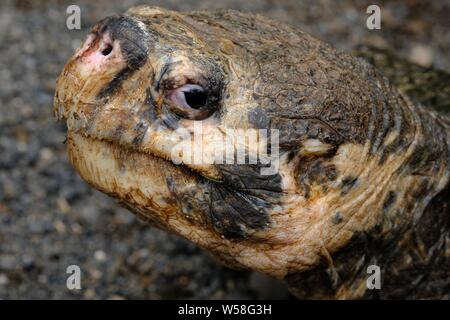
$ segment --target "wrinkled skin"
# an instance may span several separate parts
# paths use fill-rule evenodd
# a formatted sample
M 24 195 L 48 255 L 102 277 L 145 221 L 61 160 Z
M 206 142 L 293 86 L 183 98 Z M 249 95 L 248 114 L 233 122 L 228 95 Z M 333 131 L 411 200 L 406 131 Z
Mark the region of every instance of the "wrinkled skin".
M 58 80 L 54 106 L 57 117 L 68 121 L 67 144 L 69 157 L 74 167 L 89 184 L 113 197 L 149 223 L 195 242 L 230 267 L 259 271 L 284 280 L 295 295 L 301 298 L 426 297 L 448 298 L 448 270 L 438 268 L 448 262 L 449 251 L 447 196 L 450 151 L 449 120 L 419 105 L 390 85 L 387 80 L 366 61 L 341 52 L 302 32 L 265 18 L 231 11 L 180 13 L 152 7 L 137 7 L 129 10 L 125 15 L 107 18 L 94 26 L 85 43 L 69 61 Z M 280 157 L 278 170 L 270 175 L 261 175 L 261 165 L 203 164 L 173 164 L 171 151 L 182 142 L 174 132 L 181 128 L 192 134 L 195 123 L 202 122 L 203 149 L 215 149 L 214 135 L 227 129 L 277 129 L 280 133 Z M 200 85 L 208 95 L 205 106 L 199 109 L 178 109 L 170 99 L 172 91 L 187 84 Z M 383 290 L 366 290 L 367 265 L 380 265 L 383 278 Z

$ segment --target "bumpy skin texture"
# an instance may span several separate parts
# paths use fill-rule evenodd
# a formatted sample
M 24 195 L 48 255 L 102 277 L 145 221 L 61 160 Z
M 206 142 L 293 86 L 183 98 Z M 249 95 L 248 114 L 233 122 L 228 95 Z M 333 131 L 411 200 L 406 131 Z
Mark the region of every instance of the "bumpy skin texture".
M 137 7 L 129 10 L 125 15 L 107 18 L 96 25 L 84 46 L 69 60 L 58 80 L 54 106 L 56 117 L 67 120 L 68 130 L 67 142 L 69 158 L 80 175 L 94 187 L 114 197 L 149 223 L 187 238 L 204 248 L 230 267 L 255 270 L 283 279 L 295 295 L 301 298 L 380 298 L 448 297 L 448 265 L 449 255 L 448 188 L 450 148 L 449 120 L 411 100 L 394 87 L 366 61 L 341 52 L 302 32 L 263 17 L 228 11 L 181 13 L 150 7 Z M 194 123 L 202 123 L 202 148 L 217 149 L 213 136 L 227 129 L 278 129 L 280 133 L 280 159 L 278 171 L 271 175 L 261 175 L 261 164 L 250 165 L 171 163 L 171 151 L 181 143 L 174 133 L 181 128 L 194 133 Z M 170 93 L 187 83 L 201 85 L 207 92 L 206 108 L 198 110 L 178 110 L 170 101 Z M 372 264 L 382 267 L 383 290 L 366 290 L 367 266 Z

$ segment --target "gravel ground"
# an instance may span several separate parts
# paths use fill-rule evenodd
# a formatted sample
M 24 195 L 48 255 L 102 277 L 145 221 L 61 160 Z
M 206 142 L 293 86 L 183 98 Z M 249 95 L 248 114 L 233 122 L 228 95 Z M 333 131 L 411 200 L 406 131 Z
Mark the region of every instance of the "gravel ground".
M 288 298 L 288 292 L 277 283 L 259 275 L 229 270 L 219 265 L 206 254 L 187 241 L 146 226 L 112 200 L 89 187 L 82 181 L 68 163 L 64 145 L 64 126 L 54 122 L 51 110 L 55 80 L 64 63 L 80 43 L 90 26 L 105 15 L 121 12 L 133 4 L 145 1 L 85 1 L 17 1 L 1 1 L 0 11 L 0 299 L 76 299 L 85 298 L 89 299 L 230 298 Z M 418 63 L 450 71 L 450 2 L 399 1 L 379 2 L 382 9 L 382 30 L 370 31 L 365 27 L 366 7 L 378 1 L 261 1 L 223 0 L 219 2 L 194 0 L 180 1 L 146 1 L 146 3 L 172 9 L 187 10 L 227 7 L 264 14 L 301 28 L 345 50 L 350 50 L 359 44 L 366 43 L 394 49 L 400 55 Z M 70 31 L 65 28 L 66 8 L 71 2 L 80 5 L 82 12 L 82 31 Z M 82 268 L 82 289 L 70 291 L 66 287 L 66 267 L 73 263 Z

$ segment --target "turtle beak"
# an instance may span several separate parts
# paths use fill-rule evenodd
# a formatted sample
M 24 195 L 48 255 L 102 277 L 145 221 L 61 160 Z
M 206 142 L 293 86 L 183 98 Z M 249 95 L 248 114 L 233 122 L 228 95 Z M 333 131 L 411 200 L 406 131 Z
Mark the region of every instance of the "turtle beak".
M 131 72 L 141 67 L 147 59 L 147 48 L 145 42 L 145 31 L 141 29 L 136 21 L 128 17 L 122 16 L 117 16 L 104 19 L 94 26 L 83 44 L 65 66 L 57 81 L 54 105 L 55 116 L 59 119 L 66 118 L 73 112 L 84 114 L 88 114 L 90 106 L 98 103 L 99 98 L 103 97 L 105 93 L 109 93 L 108 88 L 117 85 L 115 80 L 121 72 Z
M 98 103 L 97 98 L 102 90 L 110 83 L 119 72 L 127 66 L 127 62 L 120 50 L 120 41 L 112 41 L 110 35 L 106 33 L 101 35 L 91 33 L 83 45 L 69 61 L 64 68 L 57 81 L 54 105 L 54 110 L 55 116 L 59 119 L 68 118 L 68 114 L 74 112 L 78 114 L 89 114 L 89 107 Z

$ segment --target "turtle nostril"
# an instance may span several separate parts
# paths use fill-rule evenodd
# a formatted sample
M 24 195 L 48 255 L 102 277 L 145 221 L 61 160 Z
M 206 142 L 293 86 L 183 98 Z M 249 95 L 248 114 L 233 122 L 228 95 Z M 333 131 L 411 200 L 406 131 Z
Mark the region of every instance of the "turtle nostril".
M 102 55 L 107 56 L 111 53 L 113 49 L 112 45 L 108 44 L 107 44 L 105 48 L 101 51 Z

